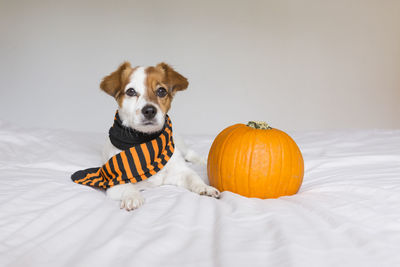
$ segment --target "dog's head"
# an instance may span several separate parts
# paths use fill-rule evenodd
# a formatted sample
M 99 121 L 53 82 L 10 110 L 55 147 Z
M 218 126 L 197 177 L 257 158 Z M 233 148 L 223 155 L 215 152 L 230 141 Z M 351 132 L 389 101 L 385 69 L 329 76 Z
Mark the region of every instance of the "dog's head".
M 119 115 L 124 125 L 141 132 L 149 133 L 161 130 L 165 121 L 165 116 L 170 108 L 173 97 L 177 91 L 185 90 L 188 86 L 188 80 L 178 73 L 171 67 L 165 63 L 160 63 L 154 67 L 131 67 L 130 62 L 124 62 L 118 69 L 102 79 L 100 88 L 107 93 L 115 98 L 119 106 Z

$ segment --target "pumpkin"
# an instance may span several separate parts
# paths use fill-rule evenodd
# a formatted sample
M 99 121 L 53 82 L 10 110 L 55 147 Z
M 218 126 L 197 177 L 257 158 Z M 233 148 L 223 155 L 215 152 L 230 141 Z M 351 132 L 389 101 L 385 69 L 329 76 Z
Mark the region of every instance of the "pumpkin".
M 215 139 L 210 149 L 208 158 L 207 169 L 208 177 L 211 185 L 222 191 L 230 191 L 247 197 L 268 198 L 277 198 L 281 196 L 290 195 L 297 193 L 302 183 L 304 172 L 304 164 L 302 155 L 297 145 L 291 137 L 283 131 L 272 128 L 265 123 L 261 122 L 249 122 L 247 125 L 243 124 L 235 124 L 223 130 Z

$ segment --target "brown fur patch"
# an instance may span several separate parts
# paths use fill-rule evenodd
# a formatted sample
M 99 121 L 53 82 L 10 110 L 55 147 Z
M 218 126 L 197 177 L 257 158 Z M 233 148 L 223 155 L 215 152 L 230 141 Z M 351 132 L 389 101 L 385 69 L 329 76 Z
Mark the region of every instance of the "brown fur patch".
M 170 108 L 172 100 L 174 96 L 177 91 L 185 90 L 188 86 L 188 82 L 186 78 L 177 72 L 171 67 L 165 63 L 160 63 L 155 67 L 148 67 L 146 70 L 146 78 L 145 85 L 147 89 L 147 96 L 148 100 L 158 104 L 164 113 L 167 113 Z M 156 91 L 159 87 L 163 87 L 167 89 L 168 93 L 165 97 L 157 97 Z
M 127 83 L 129 83 L 131 75 L 136 68 L 132 68 L 129 62 L 125 62 L 119 66 L 117 70 L 108 75 L 109 76 L 104 77 L 100 85 L 100 87 L 103 91 L 112 96 L 116 99 L 119 105 L 121 106 L 124 96 L 125 96 L 124 89 Z
M 177 91 L 185 90 L 188 86 L 188 82 L 186 78 L 177 72 L 170 66 L 163 62 L 154 67 L 149 67 L 145 70 L 146 74 L 146 78 L 145 85 L 147 89 L 147 100 L 159 105 L 163 112 L 167 113 L 170 108 L 173 97 Z M 119 66 L 117 70 L 104 77 L 99 87 L 105 92 L 115 98 L 120 107 L 125 96 L 124 88 L 130 82 L 130 78 L 132 74 L 138 67 L 132 68 L 130 62 L 124 62 Z M 169 93 L 163 98 L 157 96 L 156 91 L 160 87 L 164 87 Z

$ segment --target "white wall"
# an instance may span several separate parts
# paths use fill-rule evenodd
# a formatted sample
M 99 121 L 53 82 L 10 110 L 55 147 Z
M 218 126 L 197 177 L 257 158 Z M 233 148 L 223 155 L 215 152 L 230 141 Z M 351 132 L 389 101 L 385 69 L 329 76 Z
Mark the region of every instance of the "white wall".
M 113 70 L 125 59 L 136 65 L 152 65 L 162 61 L 170 63 L 191 81 L 189 89 L 176 97 L 171 112 L 175 128 L 184 133 L 216 133 L 228 125 L 249 120 L 264 120 L 281 129 L 290 130 L 356 128 L 400 128 L 400 1 L 341 0 L 337 1 L 306 0 L 266 1 L 187 1 L 183 0 L 153 1 L 0 1 L 0 119 L 12 120 L 19 124 L 80 130 L 106 131 L 111 124 L 115 108 L 114 101 L 98 89 L 101 78 Z

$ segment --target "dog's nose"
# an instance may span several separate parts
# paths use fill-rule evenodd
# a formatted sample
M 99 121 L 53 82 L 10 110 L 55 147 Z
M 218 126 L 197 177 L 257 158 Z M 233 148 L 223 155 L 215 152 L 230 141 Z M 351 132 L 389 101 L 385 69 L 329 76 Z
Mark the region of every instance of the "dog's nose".
M 146 119 L 150 119 L 149 120 L 154 118 L 157 112 L 157 110 L 154 106 L 150 105 L 147 105 L 142 108 L 142 113 Z

